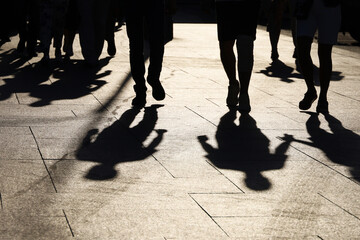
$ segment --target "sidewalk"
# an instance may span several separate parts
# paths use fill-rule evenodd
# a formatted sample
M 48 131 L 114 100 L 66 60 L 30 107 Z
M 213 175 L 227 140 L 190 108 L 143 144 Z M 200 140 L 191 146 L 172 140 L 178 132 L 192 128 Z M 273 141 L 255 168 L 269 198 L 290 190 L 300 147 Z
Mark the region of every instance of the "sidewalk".
M 270 66 L 270 45 L 267 33 L 259 27 L 255 48 L 255 64 L 250 89 L 252 110 L 249 117 L 228 110 L 225 104 L 227 89 L 226 77 L 220 61 L 215 24 L 175 24 L 174 29 L 175 39 L 166 45 L 162 79 L 167 95 L 163 102 L 153 100 L 149 88 L 147 108 L 138 111 L 131 109 L 131 101 L 134 96 L 133 81 L 129 75 L 128 44 L 125 29 L 116 33 L 117 55 L 113 58 L 107 58 L 106 43 L 99 69 L 90 70 L 77 61 L 82 59 L 79 43 L 76 38 L 74 61 L 63 69 L 53 64 L 48 70 L 37 63 L 41 56 L 26 62 L 17 59 L 15 51 L 17 38 L 0 48 L 0 204 L 0 239 L 106 239 L 265 239 L 274 238 L 297 239 L 358 239 L 360 235 L 360 122 L 360 54 L 335 47 L 333 54 L 334 73 L 329 92 L 330 116 L 314 115 L 316 103 L 308 112 L 300 112 L 297 106 L 304 93 L 305 84 L 292 59 L 293 47 L 291 37 L 281 36 L 279 45 L 280 65 Z M 314 64 L 318 66 L 316 54 L 317 48 L 313 46 Z

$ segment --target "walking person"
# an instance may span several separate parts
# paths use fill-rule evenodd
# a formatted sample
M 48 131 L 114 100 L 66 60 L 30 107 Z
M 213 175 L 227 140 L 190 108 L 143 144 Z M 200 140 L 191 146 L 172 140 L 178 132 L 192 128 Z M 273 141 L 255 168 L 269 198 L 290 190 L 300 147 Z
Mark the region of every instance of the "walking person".
M 271 58 L 273 62 L 277 61 L 279 59 L 278 46 L 279 39 L 281 31 L 282 22 L 284 13 L 287 8 L 289 9 L 289 16 L 291 23 L 291 30 L 294 47 L 293 58 L 297 58 L 296 37 L 296 19 L 294 15 L 294 12 L 296 0 L 272 0 L 270 6 L 269 18 L 269 22 L 267 28 L 268 33 L 269 31 L 269 35 L 271 46 Z
M 132 76 L 135 82 L 134 88 L 136 95 L 131 104 L 135 107 L 143 107 L 146 103 L 146 82 L 152 87 L 152 96 L 159 101 L 165 99 L 165 91 L 160 81 L 160 76 L 162 68 L 164 49 L 164 26 L 165 8 L 163 0 L 126 0 L 125 5 L 125 13 L 127 34 L 129 39 L 130 55 L 130 64 Z M 144 45 L 144 33 L 145 35 L 144 22 L 149 30 L 145 33 L 148 35 L 150 51 L 148 73 L 146 81 L 145 80 Z
M 229 107 L 236 107 L 237 105 L 240 112 L 251 112 L 250 100 L 248 92 L 250 80 L 252 72 L 254 59 L 253 54 L 254 42 L 256 38 L 256 32 L 258 17 L 260 6 L 260 0 L 216 0 L 217 27 L 221 61 L 229 81 L 228 92 L 226 102 Z M 234 45 L 236 41 L 237 56 L 237 73 L 236 70 L 236 58 L 234 52 Z
M 331 59 L 333 45 L 337 43 L 337 37 L 341 22 L 341 17 L 340 0 L 297 0 L 297 30 L 298 58 L 302 73 L 306 82 L 307 90 L 303 98 L 299 103 L 299 108 L 302 110 L 306 110 L 310 108 L 312 104 L 317 98 L 317 93 L 314 86 L 313 65 L 312 59 L 310 54 L 311 50 L 311 46 L 315 32 L 318 30 L 318 55 L 320 64 L 319 69 L 320 91 L 319 99 L 316 109 L 317 113 L 328 113 L 328 107 L 327 94 L 332 72 L 332 57 Z
M 65 24 L 66 20 L 66 14 L 68 7 L 68 0 L 41 0 L 41 11 L 40 20 L 41 24 L 40 31 L 40 38 L 43 55 L 42 62 L 47 63 L 49 60 L 49 56 L 50 46 L 53 38 L 53 45 L 55 49 L 55 58 L 58 62 L 62 60 L 62 55 L 61 50 Z
M 40 0 L 16 0 L 17 12 L 16 10 L 17 26 L 20 40 L 17 46 L 17 51 L 22 54 L 26 48 L 25 56 L 26 54 L 28 58 L 36 57 L 37 55 L 36 48 L 39 35 L 40 23 Z

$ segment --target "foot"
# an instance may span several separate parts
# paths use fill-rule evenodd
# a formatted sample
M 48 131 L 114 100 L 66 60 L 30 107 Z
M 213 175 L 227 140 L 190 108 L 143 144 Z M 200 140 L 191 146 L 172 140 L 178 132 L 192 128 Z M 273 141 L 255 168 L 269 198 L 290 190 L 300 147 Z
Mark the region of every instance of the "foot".
M 329 113 L 328 106 L 328 101 L 326 100 L 320 100 L 319 98 L 318 104 L 316 108 L 316 112 L 318 113 L 322 113 L 325 114 Z
M 138 108 L 143 108 L 145 106 L 146 102 L 146 90 L 147 90 L 145 86 L 140 87 L 137 85 L 135 85 L 134 88 L 134 90 L 136 94 L 135 98 L 132 101 L 132 106 Z
M 243 93 L 245 94 L 240 94 L 239 100 L 239 104 L 238 108 L 239 112 L 244 113 L 249 113 L 251 110 L 250 101 L 248 93 Z
M 235 84 L 230 84 L 228 87 L 228 94 L 226 99 L 226 103 L 228 107 L 235 107 L 238 103 L 239 99 L 238 98 L 240 87 L 238 82 Z
M 165 91 L 161 84 L 160 80 L 149 80 L 148 78 L 148 82 L 152 88 L 152 95 L 155 100 L 160 101 L 164 99 L 165 97 Z
M 317 95 L 315 90 L 315 92 L 309 92 L 309 91 L 305 93 L 304 97 L 299 103 L 299 108 L 302 110 L 308 110 L 311 106 L 313 102 L 317 99 Z
M 112 40 L 110 40 L 106 43 L 108 43 L 107 53 L 108 51 L 109 56 L 114 56 L 116 53 L 116 48 L 115 43 L 113 38 Z

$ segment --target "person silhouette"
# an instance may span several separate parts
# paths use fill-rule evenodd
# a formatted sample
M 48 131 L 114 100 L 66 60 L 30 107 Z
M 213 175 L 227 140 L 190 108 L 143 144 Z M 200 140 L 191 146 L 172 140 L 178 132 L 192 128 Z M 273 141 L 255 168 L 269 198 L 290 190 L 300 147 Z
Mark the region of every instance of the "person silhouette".
M 296 37 L 296 19 L 294 15 L 295 6 L 296 0 L 271 0 L 270 7 L 269 18 L 269 22 L 267 28 L 268 33 L 269 31 L 269 35 L 271 46 L 271 58 L 274 62 L 279 60 L 278 45 L 281 30 L 283 14 L 288 6 L 289 11 L 289 15 L 291 23 L 291 30 L 293 42 L 294 47 L 293 58 L 297 58 Z
M 228 92 L 226 103 L 229 107 L 236 107 L 238 103 L 238 108 L 240 112 L 250 112 L 251 110 L 250 101 L 248 91 L 251 76 L 253 67 L 253 55 L 254 41 L 256 37 L 256 31 L 259 11 L 260 9 L 260 0 L 216 0 L 216 8 L 217 28 L 221 61 L 229 81 Z M 236 73 L 236 60 L 233 48 L 235 43 L 236 41 L 237 53 L 237 68 L 239 80 L 237 80 Z
M 286 140 L 277 147 L 274 154 L 269 153 L 269 147 L 270 141 L 261 131 L 256 125 L 256 121 L 248 114 L 241 114 L 240 118 L 240 122 L 238 126 L 234 122 L 236 118 L 236 110 L 230 109 L 220 120 L 216 134 L 216 138 L 218 145 L 217 149 L 207 143 L 208 136 L 199 136 L 198 139 L 204 150 L 208 153 L 207 158 L 217 167 L 221 169 L 230 169 L 242 171 L 246 174 L 245 183 L 248 188 L 259 191 L 271 188 L 271 182 L 261 173 L 264 171 L 278 169 L 283 167 L 287 157 L 285 154 L 289 146 L 292 139 L 291 135 L 284 135 L 283 140 Z
M 144 160 L 156 152 L 156 148 L 160 143 L 166 130 L 161 129 L 155 130 L 157 135 L 148 146 L 142 145 L 154 129 L 158 120 L 157 109 L 163 105 L 153 105 L 149 107 L 146 107 L 144 117 L 140 123 L 130 129 L 130 126 L 140 111 L 139 109 L 135 108 L 130 109 L 123 113 L 120 119 L 98 134 L 98 130 L 94 129 L 90 130 L 84 139 L 76 155 L 79 160 L 93 161 L 100 164 L 94 166 L 86 175 L 86 178 L 94 180 L 104 180 L 113 178 L 117 175 L 117 171 L 115 169 L 116 164 L 123 162 Z
M 311 56 L 311 46 L 315 32 L 318 30 L 318 54 L 320 65 L 319 69 L 320 91 L 319 99 L 316 109 L 317 113 L 328 113 L 328 107 L 327 94 L 332 73 L 332 60 L 331 58 L 333 45 L 337 43 L 337 38 L 341 23 L 341 13 L 340 0 L 298 0 L 296 13 L 297 15 L 297 35 L 298 61 L 307 86 L 307 90 L 303 98 L 299 103 L 299 108 L 302 110 L 308 110 L 317 98 L 317 93 L 314 84 L 314 75 L 313 64 Z
M 130 55 L 130 64 L 132 76 L 135 82 L 134 89 L 136 95 L 131 104 L 136 107 L 143 107 L 146 103 L 146 81 L 153 88 L 152 89 L 152 94 L 155 99 L 159 101 L 165 99 L 165 91 L 160 81 L 160 76 L 162 68 L 164 49 L 164 28 L 165 6 L 163 0 L 126 0 L 125 5 L 125 14 L 127 35 L 129 39 Z M 148 35 L 150 54 L 149 58 L 150 62 L 149 65 L 147 78 L 145 82 L 144 43 L 144 34 Z M 146 26 L 147 31 L 145 33 L 144 22 Z

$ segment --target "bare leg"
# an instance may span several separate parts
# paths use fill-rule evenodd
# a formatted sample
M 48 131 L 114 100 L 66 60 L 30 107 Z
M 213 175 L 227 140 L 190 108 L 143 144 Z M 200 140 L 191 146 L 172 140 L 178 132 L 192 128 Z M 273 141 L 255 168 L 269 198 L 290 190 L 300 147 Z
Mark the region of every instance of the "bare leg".
M 227 105 L 230 107 L 234 107 L 236 106 L 238 102 L 239 88 L 239 83 L 237 79 L 236 78 L 236 60 L 234 52 L 234 46 L 235 40 L 230 40 L 228 41 L 220 41 L 220 51 L 221 61 L 228 78 L 229 82 L 228 93 L 226 100 Z

